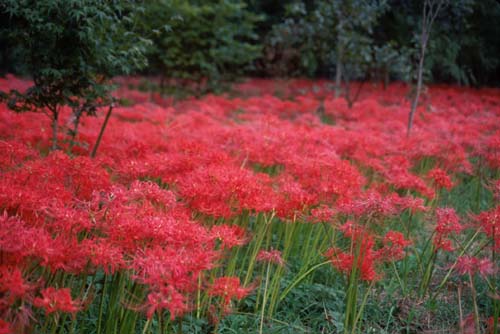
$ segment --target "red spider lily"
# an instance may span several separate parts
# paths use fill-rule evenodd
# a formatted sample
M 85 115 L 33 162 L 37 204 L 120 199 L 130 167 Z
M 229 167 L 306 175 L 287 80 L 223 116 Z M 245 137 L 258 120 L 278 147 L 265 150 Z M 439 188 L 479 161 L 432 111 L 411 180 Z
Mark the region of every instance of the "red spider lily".
M 74 313 L 78 312 L 81 308 L 79 302 L 72 299 L 69 288 L 56 289 L 52 287 L 45 288 L 41 291 L 42 297 L 36 297 L 33 301 L 33 305 L 37 307 L 45 309 L 46 314 L 57 312 Z
M 277 216 L 283 218 L 291 219 L 301 212 L 315 201 L 314 197 L 302 187 L 300 183 L 296 181 L 289 175 L 285 174 L 276 177 L 276 186 L 279 190 L 276 207 Z
M 441 235 L 438 235 L 433 238 L 433 244 L 435 248 L 436 252 L 437 250 L 441 250 L 447 252 L 452 252 L 454 249 L 451 240 L 446 238 Z
M 439 189 L 444 188 L 448 190 L 452 190 L 451 189 L 454 185 L 447 173 L 443 170 L 439 168 L 435 168 L 431 170 L 430 170 L 427 175 L 433 181 L 435 188 Z
M 483 147 L 482 152 L 491 168 L 499 168 L 500 166 L 500 131 L 497 131 L 496 133 L 487 138 L 485 142 Z
M 496 249 L 500 249 L 500 206 L 498 206 L 493 209 L 482 213 L 477 216 L 477 219 L 482 229 L 486 234 L 488 236 L 493 239 L 493 245 Z
M 432 241 L 436 251 L 438 250 L 442 250 L 446 252 L 450 252 L 454 249 L 451 241 L 449 237 L 452 233 L 456 234 L 460 233 L 463 229 L 463 225 L 460 225 L 459 219 L 453 208 L 437 208 L 436 211 L 436 220 L 437 220 L 435 229 L 436 233 Z
M 10 266 L 5 266 L 1 265 L 0 268 L 0 292 L 10 299 L 12 302 L 17 298 L 23 298 L 30 288 L 30 285 L 23 279 L 22 274 L 19 268 Z
M 404 258 L 405 254 L 405 248 L 412 244 L 412 242 L 405 239 L 402 233 L 395 231 L 390 231 L 383 237 L 383 248 L 379 250 L 380 255 L 384 260 L 389 261 L 395 261 Z
M 394 231 L 389 231 L 384 237 L 382 241 L 382 247 L 375 250 L 375 243 L 371 234 L 363 227 L 349 220 L 339 228 L 345 236 L 351 239 L 352 243 L 351 247 L 349 251 L 344 251 L 334 247 L 329 249 L 324 255 L 331 260 L 333 266 L 338 270 L 349 276 L 355 268 L 360 274 L 361 279 L 367 281 L 379 280 L 380 276 L 376 271 L 376 266 L 382 263 L 400 260 L 405 256 L 405 248 L 411 244 L 411 241 L 405 239 L 402 233 Z
M 10 334 L 14 333 L 9 323 L 1 319 L 0 320 L 0 334 Z
M 297 180 L 303 185 L 304 189 L 316 195 L 319 200 L 329 202 L 337 198 L 347 199 L 360 192 L 361 188 L 365 181 L 362 175 L 352 165 L 332 155 L 319 158 L 315 157 L 297 157 L 287 162 L 286 167 L 290 174 L 296 176 Z
M 352 221 L 347 221 L 347 222 L 340 226 L 338 230 L 342 231 L 345 236 L 353 240 L 353 241 L 357 241 L 358 239 L 362 239 L 363 236 L 368 235 L 366 230 L 365 227 L 358 224 Z
M 350 276 L 354 269 L 358 272 L 360 279 L 364 281 L 372 281 L 380 278 L 375 269 L 376 261 L 377 257 L 375 253 L 371 248 L 371 242 L 363 242 L 360 247 L 359 254 L 353 254 L 349 252 L 344 252 L 332 247 L 325 253 L 325 257 L 329 258 L 333 266 L 340 272 L 348 276 Z
M 437 221 L 435 230 L 437 235 L 440 236 L 445 237 L 452 233 L 458 234 L 463 230 L 463 226 L 459 222 L 459 218 L 453 208 L 438 208 L 436 211 L 436 217 Z
M 457 259 L 457 261 L 456 268 L 458 273 L 461 275 L 468 274 L 474 274 L 476 270 L 478 259 L 474 257 L 468 256 L 462 256 Z
M 30 277 L 26 268 L 41 267 L 63 273 L 91 275 L 100 270 L 110 275 L 134 272 L 130 278 L 144 287 L 147 296 L 141 309 L 151 316 L 157 311 L 168 310 L 173 318 L 188 312 L 200 278 L 217 265 L 225 249 L 240 246 L 248 241 L 247 232 L 232 225 L 203 226 L 203 217 L 234 218 L 244 212 L 249 214 L 273 212 L 279 217 L 289 221 L 310 215 L 313 222 L 329 222 L 342 215 L 376 219 L 382 230 L 384 217 L 395 217 L 406 209 L 414 213 L 428 211 L 423 198 L 431 199 L 439 188 L 450 188 L 456 172 L 474 173 L 470 162 L 478 158 L 493 168 L 499 167 L 500 96 L 496 90 L 479 90 L 433 87 L 429 100 L 432 109 L 415 122 L 415 132 L 409 140 L 403 134 L 409 104 L 403 99 L 408 87 L 401 84 L 390 85 L 385 92 L 369 86 L 351 110 L 343 99 L 335 99 L 324 81 L 293 80 L 280 85 L 285 99 L 264 95 L 232 99 L 210 95 L 177 103 L 155 96 L 152 104 L 149 95 L 122 87 L 116 94 L 136 101 L 132 107 L 116 107 L 101 145 L 98 159 L 86 158 L 100 130 L 102 118 L 85 118 L 82 122 L 71 157 L 59 152 L 45 153 L 49 145 L 50 125 L 44 114 L 14 114 L 4 104 L 0 104 L 0 210 L 1 288 L 0 309 L 20 314 L 8 317 L 12 330 L 20 317 L 27 326 L 33 321 L 28 315 L 38 286 L 37 277 Z M 338 270 L 348 276 L 354 268 L 365 282 L 379 278 L 377 268 L 382 262 L 400 260 L 410 242 L 393 230 L 382 237 L 351 222 L 341 227 L 344 236 L 351 239 L 352 249 L 332 249 L 327 253 Z M 433 241 L 436 249 L 453 250 L 451 235 L 463 229 L 456 214 L 447 208 L 437 210 L 436 232 Z M 250 289 L 241 287 L 235 278 L 221 278 L 208 288 L 228 312 L 232 300 L 245 296 Z M 496 207 L 477 216 L 484 233 L 499 247 L 498 211 Z M 468 266 L 466 260 L 461 268 L 489 276 L 497 270 L 483 258 Z M 274 89 L 275 82 L 257 79 L 241 85 L 249 91 L 267 93 Z M 29 88 L 30 83 L 11 77 L 0 79 L 0 90 Z M 424 160 L 433 159 L 440 168 L 423 175 L 416 171 Z M 323 125 L 315 113 L 322 99 L 325 113 L 335 121 L 334 125 Z M 71 109 L 62 108 L 59 126 L 63 127 L 70 121 Z M 260 259 L 279 262 L 277 254 L 261 253 Z M 21 300 L 24 308 L 10 307 Z M 51 298 L 42 294 L 36 302 Z
M 31 159 L 38 158 L 38 153 L 34 150 L 21 143 L 13 141 L 6 141 L 0 140 L 0 151 L 4 153 L 0 156 L 0 171 L 8 171 L 14 169 L 21 164 L 27 160 Z
M 425 196 L 431 200 L 435 194 L 433 190 L 429 188 L 421 178 L 416 175 L 412 174 L 409 170 L 410 166 L 411 166 L 407 158 L 399 156 L 394 157 L 390 157 L 386 159 L 386 162 L 389 166 L 384 173 L 384 175 L 389 183 L 400 189 L 414 190 Z
M 245 231 L 240 227 L 236 225 L 214 225 L 210 231 L 214 238 L 220 240 L 224 248 L 228 248 L 229 249 L 234 247 L 239 246 L 245 245 L 248 241 Z
M 166 287 L 161 287 L 158 291 L 149 293 L 146 299 L 145 307 L 146 309 L 146 315 L 150 320 L 157 311 L 159 315 L 165 308 L 169 311 L 171 320 L 172 320 L 188 311 L 188 308 L 186 304 L 186 299 L 181 293 L 177 292 L 173 287 L 168 286 Z
M 96 268 L 100 268 L 107 274 L 112 274 L 126 267 L 126 263 L 123 257 L 124 255 L 123 249 L 106 241 L 104 238 L 102 241 L 98 241 L 89 239 L 84 239 L 81 244 L 82 248 L 86 249 L 91 264 Z
M 372 236 L 366 231 L 364 227 L 358 225 L 352 222 L 348 222 L 342 226 L 341 229 L 345 236 L 351 239 L 352 243 L 351 248 L 347 251 L 343 251 L 335 247 L 328 249 L 324 256 L 329 258 L 335 268 L 344 274 L 348 276 L 355 270 L 357 271 L 361 280 L 368 281 L 376 280 L 380 277 L 377 273 L 375 269 L 376 264 L 380 262 L 378 254 L 374 249 L 375 243 Z
M 141 283 L 154 287 L 169 285 L 180 291 L 193 291 L 197 286 L 197 278 L 202 271 L 210 269 L 214 266 L 216 253 L 202 248 L 197 249 L 179 248 L 170 247 L 164 248 L 157 247 L 155 248 L 146 250 L 141 253 L 137 253 L 131 265 L 135 272 L 134 279 Z
M 418 198 L 410 196 L 401 197 L 397 196 L 394 200 L 400 211 L 403 211 L 407 209 L 411 211 L 412 213 L 419 212 L 423 212 L 428 211 L 428 207 L 424 206 L 424 201 L 420 198 Z
M 150 182 L 146 182 L 134 181 L 130 186 L 127 192 L 127 200 L 129 203 L 140 202 L 143 206 L 147 201 L 153 205 L 157 208 L 161 208 L 170 209 L 174 206 L 176 202 L 176 198 L 174 194 L 170 191 L 165 190 L 160 188 L 156 183 Z
M 487 258 L 482 258 L 484 259 L 480 259 L 477 265 L 477 271 L 483 276 L 489 276 L 495 274 L 498 270 L 495 264 L 491 262 L 491 260 Z
M 40 246 L 43 247 L 39 251 L 42 258 L 41 264 L 48 267 L 53 271 L 62 270 L 74 274 L 81 274 L 86 268 L 88 261 L 88 250 L 82 247 L 74 237 L 63 237 L 61 236 L 54 239 L 50 240 L 48 244 Z
M 241 287 L 239 278 L 235 277 L 221 277 L 216 279 L 209 289 L 209 294 L 213 296 L 219 296 L 223 298 L 225 302 L 229 302 L 230 300 L 235 299 L 239 300 L 244 298 L 250 293 L 252 289 L 246 288 Z
M 235 277 L 218 277 L 210 286 L 208 292 L 209 296 L 216 296 L 221 298 L 222 304 L 222 310 L 223 314 L 229 313 L 231 309 L 231 301 L 235 299 L 236 300 L 240 300 L 246 297 L 253 289 L 248 287 L 246 288 L 242 287 L 239 278 Z
M 495 266 L 490 260 L 486 258 L 480 259 L 476 257 L 468 256 L 462 256 L 457 259 L 456 270 L 460 275 L 480 273 L 483 276 L 489 276 L 494 274 L 496 270 L 495 271 Z
M 228 218 L 244 210 L 262 212 L 271 211 L 274 206 L 274 203 L 269 202 L 269 195 L 273 192 L 266 185 L 269 181 L 265 175 L 256 175 L 247 170 L 235 167 L 227 166 L 211 166 L 209 167 L 201 167 L 181 180 L 178 185 L 181 193 L 189 202 L 192 207 L 202 213 L 209 215 Z
M 279 266 L 284 266 L 285 262 L 283 258 L 282 257 L 281 252 L 277 250 L 272 250 L 268 251 L 262 250 L 257 254 L 256 260 L 259 261 L 271 263 L 275 264 Z
M 318 207 L 311 210 L 310 216 L 308 217 L 308 221 L 314 223 L 327 222 L 331 222 L 337 213 L 336 210 L 333 209 L 325 205 L 322 205 Z
M 390 197 L 385 197 L 375 191 L 368 191 L 355 199 L 347 203 L 341 203 L 339 209 L 340 212 L 358 217 L 364 216 L 375 217 L 386 217 L 391 216 L 397 213 L 397 207 L 396 209 L 394 198 Z

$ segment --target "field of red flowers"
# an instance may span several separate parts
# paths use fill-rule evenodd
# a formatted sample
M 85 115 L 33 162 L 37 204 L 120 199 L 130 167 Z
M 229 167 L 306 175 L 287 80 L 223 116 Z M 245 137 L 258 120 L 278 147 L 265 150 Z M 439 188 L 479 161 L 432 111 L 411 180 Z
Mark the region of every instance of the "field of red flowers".
M 413 132 L 407 138 L 408 86 L 395 83 L 386 88 L 367 83 L 351 109 L 343 98 L 335 98 L 328 81 L 290 81 L 250 80 L 235 86 L 231 94 L 176 101 L 129 88 L 141 80 L 129 78 L 115 94 L 131 105 L 115 107 L 95 159 L 88 157 L 100 131 L 104 112 L 83 119 L 75 145 L 70 149 L 67 130 L 71 120 L 68 109 L 59 120 L 59 150 L 51 152 L 50 119 L 42 112 L 17 114 L 0 104 L 0 333 L 423 333 L 500 333 L 499 256 L 500 238 L 500 90 L 430 86 L 417 112 Z M 0 80 L 0 90 L 26 89 L 31 83 L 12 77 Z

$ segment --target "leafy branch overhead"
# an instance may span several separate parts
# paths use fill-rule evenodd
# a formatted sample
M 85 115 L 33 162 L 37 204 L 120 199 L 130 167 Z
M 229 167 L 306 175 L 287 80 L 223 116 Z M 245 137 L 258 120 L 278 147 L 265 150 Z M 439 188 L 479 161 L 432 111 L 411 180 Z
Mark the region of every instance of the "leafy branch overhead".
M 0 33 L 5 36 L 9 45 L 20 50 L 20 56 L 34 82 L 32 87 L 23 92 L 13 90 L 3 96 L 9 100 L 8 106 L 17 111 L 38 111 L 47 113 L 52 121 L 52 150 L 57 149 L 58 123 L 60 108 L 67 106 L 73 110 L 74 119 L 78 121 L 83 114 L 94 115 L 98 107 L 108 105 L 112 102 L 109 79 L 118 74 L 129 74 L 136 69 L 143 67 L 148 63 L 144 54 L 149 41 L 133 32 L 133 19 L 138 9 L 133 1 L 118 2 L 63 0 L 5 0 L 0 6 L 0 14 L 3 19 L 8 21 L 8 27 Z M 75 122 L 74 127 L 79 127 Z

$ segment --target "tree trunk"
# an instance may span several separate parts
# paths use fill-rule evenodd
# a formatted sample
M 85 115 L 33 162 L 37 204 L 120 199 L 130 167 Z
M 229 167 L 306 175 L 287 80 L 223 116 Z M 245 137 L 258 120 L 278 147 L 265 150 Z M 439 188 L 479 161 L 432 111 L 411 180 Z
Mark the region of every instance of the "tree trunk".
M 51 150 L 53 151 L 57 150 L 57 146 L 58 126 L 58 114 L 57 109 L 54 109 L 52 112 L 53 117 L 52 118 L 52 125 L 51 123 L 52 129 L 52 145 Z
M 448 4 L 448 0 L 425 0 L 423 4 L 421 32 L 420 47 L 420 54 L 417 77 L 417 86 L 408 119 L 407 136 L 409 136 L 412 128 L 414 116 L 418 103 L 421 92 L 422 86 L 424 61 L 426 49 L 431 30 L 434 22 L 441 10 Z
M 356 92 L 354 96 L 352 96 L 352 92 L 350 89 L 349 85 L 349 81 L 346 80 L 346 87 L 348 87 L 346 91 L 346 100 L 348 101 L 348 105 L 349 109 L 353 109 L 352 108 L 359 98 L 362 88 L 366 81 L 366 79 L 363 79 L 359 84 L 357 88 Z
M 160 79 L 160 83 L 159 87 L 160 91 L 160 96 L 162 97 L 164 96 L 165 88 L 165 83 L 166 79 L 164 74 L 161 74 Z
M 339 22 L 337 26 L 337 46 L 336 50 L 337 58 L 336 67 L 335 90 L 335 97 L 338 98 L 341 94 L 342 75 L 343 75 L 342 69 L 343 65 L 342 63 L 344 50 L 343 49 L 342 41 L 341 36 L 342 38 L 343 24 L 343 20 L 341 16 L 338 17 Z
M 69 147 L 69 152 L 71 155 L 71 152 L 75 144 L 76 138 L 81 117 L 82 113 L 82 109 L 78 109 L 74 114 L 75 118 L 73 122 L 73 129 L 71 133 L 71 137 Z
M 422 43 L 420 56 L 418 68 L 417 79 L 417 85 L 415 94 L 413 99 L 409 116 L 408 121 L 407 132 L 407 136 L 409 136 L 413 125 L 414 115 L 415 114 L 421 92 L 422 87 L 423 73 L 424 62 L 426 46 L 426 40 L 424 39 Z M 425 39 L 425 36 L 421 37 Z
M 389 70 L 386 68 L 384 68 L 384 79 L 383 86 L 384 90 L 386 90 L 389 84 L 390 79 L 389 74 Z
M 112 103 L 109 107 L 109 108 L 102 126 L 100 130 L 99 134 L 94 147 L 90 155 L 91 158 L 94 158 L 96 155 L 97 150 L 99 146 L 104 132 L 112 112 L 113 108 L 113 104 Z
M 335 89 L 335 96 L 337 99 L 340 95 L 342 78 L 342 47 L 340 43 L 340 41 L 338 41 L 337 50 L 337 59 L 336 68 Z

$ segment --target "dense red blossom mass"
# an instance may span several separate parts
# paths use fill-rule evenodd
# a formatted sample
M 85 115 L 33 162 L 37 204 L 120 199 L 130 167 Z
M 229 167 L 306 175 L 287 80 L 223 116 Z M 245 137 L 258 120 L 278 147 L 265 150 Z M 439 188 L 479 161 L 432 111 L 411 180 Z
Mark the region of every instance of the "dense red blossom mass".
M 493 89 L 469 89 L 440 86 L 430 87 L 427 104 L 419 106 L 412 135 L 407 138 L 405 125 L 410 107 L 405 84 L 392 84 L 385 90 L 375 85 L 367 87 L 352 109 L 327 88 L 327 82 L 295 80 L 279 86 L 271 81 L 251 80 L 236 87 L 239 97 L 209 95 L 180 102 L 122 88 L 115 93 L 135 102 L 132 106 L 115 108 L 95 160 L 88 157 L 96 140 L 103 118 L 84 117 L 71 155 L 62 152 L 69 147 L 66 136 L 71 111 L 64 109 L 59 122 L 61 151 L 49 152 L 51 140 L 50 120 L 42 113 L 17 114 L 0 105 L 0 315 L 0 331 L 9 332 L 9 326 L 19 328 L 19 320 L 10 312 L 19 301 L 52 312 L 76 312 L 82 307 L 65 288 L 57 289 L 31 275 L 34 262 L 49 271 L 73 274 L 94 273 L 100 269 L 109 275 L 122 271 L 129 272 L 132 280 L 146 287 L 146 297 L 141 307 L 150 318 L 157 312 L 168 310 L 172 319 L 193 308 L 193 295 L 208 270 L 216 267 L 226 250 L 246 244 L 253 235 L 241 227 L 217 223 L 222 217 L 226 223 L 241 215 L 261 213 L 274 214 L 285 222 L 299 220 L 336 225 L 338 216 L 377 223 L 385 217 L 396 217 L 407 210 L 413 213 L 428 211 L 428 206 L 442 188 L 449 190 L 456 186 L 455 174 L 475 172 L 470 159 L 479 159 L 493 169 L 500 167 L 500 93 Z M 357 247 L 362 256 L 357 259 L 351 250 L 331 248 L 326 255 L 340 272 L 350 273 L 355 264 L 363 280 L 378 279 L 376 265 L 385 261 L 401 259 L 411 242 L 394 230 L 377 237 L 359 223 L 346 222 L 340 229 Z M 224 311 L 228 310 L 233 299 L 241 299 L 251 292 L 235 277 L 222 277 L 202 284 L 213 297 L 220 297 Z M 434 245 L 439 249 L 453 250 L 449 236 L 462 230 L 454 210 L 445 208 L 436 211 Z M 482 231 L 493 239 L 497 251 L 500 244 L 499 207 L 477 216 Z M 490 265 L 463 258 L 460 263 L 461 272 L 491 273 Z M 12 77 L 0 80 L 0 90 L 26 89 L 31 83 Z M 417 174 L 416 169 L 425 157 L 435 162 L 425 174 Z M 283 263 L 276 254 L 261 253 L 260 259 Z M 321 105 L 330 122 L 324 123 L 318 111 Z M 491 186 L 496 196 L 500 193 L 498 181 Z M 283 99 L 270 94 L 278 89 Z

